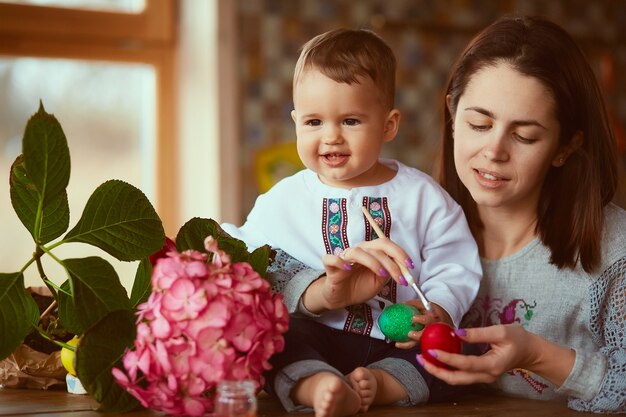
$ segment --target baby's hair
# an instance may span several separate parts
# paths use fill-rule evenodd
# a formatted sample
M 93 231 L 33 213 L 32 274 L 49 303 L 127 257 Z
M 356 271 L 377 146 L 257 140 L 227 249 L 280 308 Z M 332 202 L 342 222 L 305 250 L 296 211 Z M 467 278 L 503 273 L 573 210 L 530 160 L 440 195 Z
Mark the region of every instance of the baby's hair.
M 349 29 L 341 28 L 321 34 L 313 38 L 303 45 L 299 58 L 296 64 L 293 82 L 294 89 L 306 71 L 312 68 L 319 71 L 327 77 L 337 82 L 350 84 L 359 82 L 358 77 L 370 77 L 378 87 L 382 103 L 390 109 L 394 107 L 396 60 L 392 50 L 381 37 L 369 30 L 363 29 Z

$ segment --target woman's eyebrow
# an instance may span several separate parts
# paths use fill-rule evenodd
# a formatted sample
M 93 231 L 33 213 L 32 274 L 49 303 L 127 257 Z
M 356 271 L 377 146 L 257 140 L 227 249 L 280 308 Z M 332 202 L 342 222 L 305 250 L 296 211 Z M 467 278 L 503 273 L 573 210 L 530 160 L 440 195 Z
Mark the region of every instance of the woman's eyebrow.
M 536 120 L 532 119 L 527 120 L 516 120 L 512 122 L 513 125 L 518 126 L 536 126 L 546 130 L 548 129 Z M 484 115 L 490 118 L 495 119 L 494 113 L 486 109 L 477 106 L 473 106 L 463 109 L 466 111 L 474 111 Z
M 474 106 L 463 109 L 466 111 L 474 111 L 489 117 L 491 118 L 495 118 L 495 117 L 494 113 L 486 109 L 480 107 Z

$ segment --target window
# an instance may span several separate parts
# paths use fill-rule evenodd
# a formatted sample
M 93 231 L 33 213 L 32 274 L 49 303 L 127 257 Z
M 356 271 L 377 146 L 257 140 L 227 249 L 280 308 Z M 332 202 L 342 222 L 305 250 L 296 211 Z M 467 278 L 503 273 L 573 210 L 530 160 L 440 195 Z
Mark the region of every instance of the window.
M 176 196 L 177 161 L 176 157 L 173 64 L 176 41 L 175 0 L 101 0 L 93 1 L 13 0 L 0 4 L 0 175 L 8 178 L 9 168 L 21 150 L 21 140 L 28 117 L 37 111 L 41 99 L 47 112 L 55 114 L 64 129 L 70 147 L 72 170 L 68 192 L 70 203 L 70 228 L 76 223 L 88 198 L 96 187 L 106 180 L 115 178 L 124 180 L 142 189 L 151 200 L 166 225 L 178 226 Z M 30 237 L 17 218 L 10 204 L 8 182 L 3 180 L 0 184 L 0 215 L 3 233 L 12 238 L 0 240 L 0 271 L 7 272 L 19 269 L 22 265 L 15 265 L 15 259 L 28 259 L 33 247 Z M 134 265 L 129 265 L 127 271 L 117 271 L 125 286 L 133 277 Z M 79 257 L 95 253 L 91 247 L 82 255 L 77 247 L 60 257 Z M 79 3 L 86 4 L 91 10 L 78 10 Z M 33 281 L 30 285 L 41 285 L 41 281 Z

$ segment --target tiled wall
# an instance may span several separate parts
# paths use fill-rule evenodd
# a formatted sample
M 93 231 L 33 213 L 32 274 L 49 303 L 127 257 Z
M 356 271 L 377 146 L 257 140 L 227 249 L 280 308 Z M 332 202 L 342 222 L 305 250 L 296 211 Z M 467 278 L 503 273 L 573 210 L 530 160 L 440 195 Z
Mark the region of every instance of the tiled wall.
M 313 36 L 336 27 L 369 28 L 380 34 L 394 49 L 398 62 L 396 107 L 402 111 L 401 129 L 396 139 L 385 147 L 385 156 L 395 158 L 429 173 L 440 129 L 442 93 L 452 61 L 473 35 L 501 15 L 514 13 L 543 15 L 565 27 L 578 41 L 588 55 L 600 79 L 604 78 L 601 62 L 610 56 L 615 66 L 614 86 L 606 88 L 607 98 L 619 124 L 626 126 L 626 37 L 626 0 L 382 0 L 238 0 L 239 49 L 241 90 L 240 105 L 242 141 L 243 219 L 260 191 L 255 183 L 254 158 L 259 150 L 271 145 L 295 140 L 294 126 L 289 113 L 292 109 L 291 88 L 293 70 L 300 46 Z M 620 203 L 626 207 L 626 177 L 622 183 Z M 623 164 L 626 170 L 626 149 L 622 148 Z

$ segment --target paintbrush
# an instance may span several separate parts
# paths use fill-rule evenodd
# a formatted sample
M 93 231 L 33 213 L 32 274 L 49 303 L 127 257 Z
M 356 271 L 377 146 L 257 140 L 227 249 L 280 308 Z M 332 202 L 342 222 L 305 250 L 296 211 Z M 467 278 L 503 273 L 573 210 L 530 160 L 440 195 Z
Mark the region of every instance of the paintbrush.
M 401 262 L 396 262 L 409 286 L 415 291 L 423 305 L 427 313 L 431 316 L 436 317 L 436 314 L 432 305 L 415 281 L 413 277 L 406 266 Z M 367 220 L 379 237 L 384 237 L 385 235 L 371 215 L 366 207 L 362 207 L 363 214 L 364 214 Z

